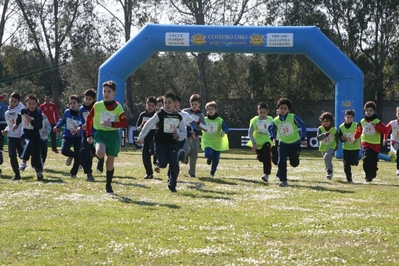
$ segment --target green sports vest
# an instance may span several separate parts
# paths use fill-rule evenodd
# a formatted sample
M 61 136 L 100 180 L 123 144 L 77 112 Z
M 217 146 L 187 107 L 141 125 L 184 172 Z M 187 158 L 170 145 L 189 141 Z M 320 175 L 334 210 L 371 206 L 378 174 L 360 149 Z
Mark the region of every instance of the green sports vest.
M 106 107 L 103 100 L 94 104 L 94 120 L 93 127 L 97 130 L 109 131 L 113 131 L 118 130 L 118 128 L 108 127 L 104 127 L 100 125 L 101 121 L 104 121 L 119 122 L 119 117 L 124 111 L 121 105 L 119 103 L 117 106 L 114 110 L 111 111 L 106 109 Z
M 336 127 L 331 127 L 329 131 L 326 131 L 325 127 L 324 126 L 320 126 L 318 129 L 323 133 L 325 133 L 329 132 L 330 134 L 325 138 L 319 142 L 319 151 L 323 151 L 324 152 L 331 148 L 335 149 L 337 145 L 336 139 L 337 129 Z
M 226 133 L 223 138 L 221 136 L 223 119 L 219 117 L 213 120 L 209 119 L 205 116 L 205 120 L 208 127 L 208 131 L 202 131 L 201 145 L 202 149 L 209 147 L 216 151 L 225 151 L 229 149 L 229 143 L 228 138 Z
M 343 142 L 342 148 L 345 150 L 359 150 L 360 148 L 360 141 L 358 141 L 355 143 L 353 143 L 354 139 L 355 131 L 356 133 L 357 124 L 356 122 L 352 122 L 350 129 L 345 127 L 345 123 L 342 123 L 339 128 L 343 136 L 347 137 L 347 141 Z
M 279 136 L 279 141 L 284 142 L 282 143 L 290 144 L 296 142 L 301 139 L 299 134 L 298 127 L 295 123 L 294 120 L 294 114 L 290 113 L 289 112 L 285 121 L 281 121 L 278 115 L 273 121 L 277 129 Z
M 269 133 L 268 129 L 269 125 L 273 122 L 273 119 L 269 116 L 268 115 L 266 119 L 262 120 L 259 119 L 259 116 L 254 116 L 250 121 L 250 127 L 252 124 L 254 129 L 253 136 L 255 139 L 257 145 L 257 149 L 261 149 L 265 143 L 270 142 L 268 143 L 272 144 Z M 246 146 L 252 147 L 253 145 L 251 140 L 250 139 Z
M 372 144 L 380 144 L 381 136 L 379 132 L 375 129 L 375 127 L 368 122 L 363 118 L 360 123 L 362 127 L 362 131 L 361 140 L 362 142 L 366 142 Z M 377 118 L 372 121 L 375 124 L 377 124 L 381 121 Z

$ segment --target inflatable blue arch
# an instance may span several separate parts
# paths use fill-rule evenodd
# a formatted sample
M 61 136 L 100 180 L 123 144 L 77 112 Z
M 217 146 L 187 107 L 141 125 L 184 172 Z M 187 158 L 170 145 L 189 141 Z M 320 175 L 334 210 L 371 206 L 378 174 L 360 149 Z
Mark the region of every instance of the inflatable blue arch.
M 148 24 L 139 31 L 135 37 L 130 40 L 107 60 L 99 69 L 98 86 L 98 100 L 102 99 L 102 83 L 108 80 L 114 80 L 117 84 L 117 91 L 116 100 L 122 103 L 124 102 L 125 79 L 131 75 L 135 70 L 155 53 L 160 51 L 173 52 L 236 53 L 292 54 L 304 54 L 323 72 L 335 83 L 335 117 L 337 126 L 343 122 L 345 109 L 355 109 L 357 121 L 363 115 L 363 72 L 315 26 L 241 26 L 174 25 Z M 342 151 L 340 148 L 336 154 L 338 158 L 342 157 Z

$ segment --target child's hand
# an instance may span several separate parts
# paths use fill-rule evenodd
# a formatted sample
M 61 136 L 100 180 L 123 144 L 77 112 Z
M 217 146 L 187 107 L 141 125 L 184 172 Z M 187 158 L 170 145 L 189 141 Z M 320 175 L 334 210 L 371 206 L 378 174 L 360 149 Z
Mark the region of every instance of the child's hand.
M 191 137 L 194 139 L 196 139 L 197 135 L 196 135 L 195 131 L 191 131 L 190 134 L 191 132 Z
M 382 145 L 385 146 L 386 146 L 386 142 L 388 141 L 384 140 L 383 139 Z
M 25 118 L 25 120 L 29 123 L 32 121 L 31 117 L 27 114 L 23 114 Z
M 253 144 L 252 149 L 252 151 L 256 152 L 257 148 L 257 144 L 255 144 L 257 143 Z
M 301 145 L 303 146 L 307 146 L 307 141 L 305 140 L 303 141 L 301 141 Z
M 136 144 L 143 145 L 144 143 L 144 141 L 139 139 L 138 138 L 136 142 L 138 143 Z
M 173 139 L 178 139 L 179 135 L 178 132 L 175 132 L 171 135 L 173 135 Z
M 86 124 L 85 123 L 84 126 L 83 124 L 81 128 L 83 129 L 81 130 L 86 130 L 87 128 Z
M 14 132 L 18 127 L 18 125 L 14 124 L 14 127 L 13 125 L 12 129 Z
M 90 137 L 87 137 L 87 141 L 89 144 L 93 144 L 94 143 L 94 139 L 91 135 Z
M 225 132 L 223 131 L 221 131 L 221 137 L 224 137 L 225 136 Z
M 356 143 L 358 139 L 354 139 L 353 143 L 355 144 Z
M 8 131 L 4 130 L 1 131 L 1 132 L 3 136 L 7 135 Z
M 101 121 L 100 125 L 103 127 L 112 127 L 112 122 L 107 120 L 108 121 Z
M 80 134 L 81 129 L 80 128 L 79 126 L 76 130 L 76 134 Z
M 53 132 L 58 133 L 60 132 L 60 128 L 57 128 L 56 126 L 53 128 Z
M 348 140 L 347 139 L 345 136 L 341 136 L 341 140 L 344 142 Z

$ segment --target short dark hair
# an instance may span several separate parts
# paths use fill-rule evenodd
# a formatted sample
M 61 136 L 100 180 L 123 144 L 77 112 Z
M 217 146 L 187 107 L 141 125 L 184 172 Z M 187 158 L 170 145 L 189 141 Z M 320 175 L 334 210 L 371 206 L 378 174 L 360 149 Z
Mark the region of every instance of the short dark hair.
M 114 91 L 116 91 L 116 83 L 114 81 L 110 80 L 105 82 L 101 85 L 104 87 L 108 87 L 112 89 Z
M 190 103 L 196 101 L 200 103 L 201 103 L 201 96 L 198 94 L 193 94 L 192 96 L 191 94 L 190 100 L 189 98 Z
M 287 98 L 280 98 L 277 102 L 277 108 L 281 107 L 279 106 L 286 104 L 284 105 L 288 105 L 287 106 L 290 111 L 292 107 L 292 103 L 291 100 L 290 100 Z
M 265 102 L 262 102 L 258 103 L 258 111 L 260 109 L 264 109 L 269 110 L 268 106 Z
M 162 102 L 160 103 L 164 104 L 164 96 L 159 96 L 156 100 L 157 103 Z
M 377 108 L 377 107 L 375 103 L 376 102 L 370 101 L 369 101 L 365 103 L 364 106 L 364 110 L 368 109 L 366 108 L 372 108 L 375 112 Z
M 177 100 L 180 104 L 181 102 L 181 97 L 178 95 L 176 95 L 176 102 Z
M 13 98 L 17 99 L 19 102 L 21 99 L 21 95 L 19 93 L 15 92 L 11 93 L 10 97 Z
M 167 91 L 164 96 L 164 99 L 169 98 L 170 98 L 174 101 L 176 101 L 176 96 L 173 92 L 169 91 Z
M 80 102 L 80 97 L 78 96 L 79 95 L 73 94 L 69 96 L 69 100 L 76 100 L 79 104 Z
M 35 100 L 38 104 L 38 99 L 36 95 L 34 94 L 29 94 L 25 96 L 25 102 L 29 100 Z
M 149 96 L 148 98 L 147 96 L 146 103 L 146 104 L 150 103 L 154 103 L 156 106 L 157 102 L 157 98 L 154 96 Z
M 94 100 L 96 97 L 96 91 L 92 88 L 90 88 L 84 91 L 84 95 L 85 97 L 88 96 L 93 98 Z
M 205 106 L 205 108 L 209 107 L 213 107 L 216 111 L 217 109 L 217 103 L 214 101 L 210 101 L 212 102 L 208 102 Z
M 321 122 L 326 119 L 327 120 L 331 122 L 333 125 L 335 121 L 334 118 L 333 114 L 330 112 L 325 112 L 321 114 L 319 118 L 320 123 Z
M 351 109 L 350 110 L 346 110 L 344 114 L 344 116 L 351 115 L 354 117 L 355 117 L 355 110 Z

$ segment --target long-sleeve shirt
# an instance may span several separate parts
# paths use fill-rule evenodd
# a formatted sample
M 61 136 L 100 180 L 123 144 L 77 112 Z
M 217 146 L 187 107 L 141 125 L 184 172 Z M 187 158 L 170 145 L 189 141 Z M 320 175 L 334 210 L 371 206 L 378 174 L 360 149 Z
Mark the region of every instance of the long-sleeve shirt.
M 57 123 L 56 126 L 58 128 L 62 128 L 60 127 L 65 126 L 64 132 L 63 133 L 63 137 L 76 138 L 81 137 L 81 132 L 77 133 L 76 135 L 76 131 L 79 127 L 80 119 L 79 112 L 76 110 L 66 109 L 63 116 Z
M 19 115 L 18 116 L 17 120 L 16 125 L 20 125 L 22 122 L 23 132 L 22 138 L 27 139 L 40 141 L 40 130 L 43 126 L 43 120 L 42 113 L 36 108 L 35 110 L 31 111 L 27 108 L 25 108 L 21 110 L 21 114 Z M 31 119 L 31 121 L 26 120 L 24 116 L 25 114 L 29 115 Z
M 306 125 L 298 116 L 294 115 L 294 123 L 300 128 L 299 133 L 300 131 L 300 135 L 301 139 L 297 141 L 299 142 L 302 141 L 305 141 L 307 136 L 306 137 L 307 132 L 306 129 Z M 274 122 L 273 121 L 269 128 L 269 132 L 271 140 L 273 140 L 277 138 L 277 128 Z M 284 121 L 286 120 L 289 113 L 285 114 L 287 115 L 281 116 L 279 114 L 278 118 L 282 121 Z
M 93 130 L 92 132 L 93 126 L 94 116 L 97 115 L 101 115 L 99 114 L 95 114 L 95 108 L 93 107 L 87 117 L 86 124 L 86 136 L 88 136 L 88 137 L 93 135 Z M 118 119 L 119 121 L 112 122 L 112 127 L 115 128 L 123 128 L 127 127 L 127 119 L 125 114 L 123 111 L 123 113 L 119 115 Z M 108 111 L 112 111 L 116 109 L 119 104 L 119 103 L 113 100 L 114 101 L 107 102 L 103 101 L 105 106 Z
M 42 104 L 39 107 L 44 114 L 45 114 L 49 121 L 51 125 L 55 125 L 59 119 L 59 114 L 58 109 L 55 103 L 51 102 L 46 102 Z

